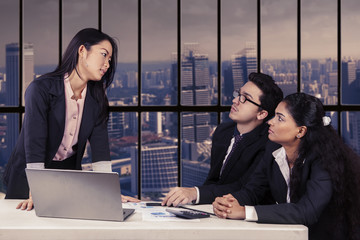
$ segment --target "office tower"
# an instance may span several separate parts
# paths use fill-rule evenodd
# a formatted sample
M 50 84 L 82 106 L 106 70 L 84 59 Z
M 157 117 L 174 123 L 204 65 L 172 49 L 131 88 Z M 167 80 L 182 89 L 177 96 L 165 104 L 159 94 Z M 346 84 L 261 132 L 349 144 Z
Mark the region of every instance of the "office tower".
M 311 81 L 316 81 L 320 83 L 320 64 L 319 60 L 312 60 L 310 61 L 311 71 Z
M 359 155 L 360 153 L 360 112 L 345 112 L 343 116 L 345 117 L 344 121 L 343 122 L 343 136 L 347 144 L 348 143 Z
M 6 89 L 5 88 L 5 84 L 6 82 L 5 83 L 6 78 L 5 80 L 6 75 L 2 73 L 0 73 L 0 93 L 4 93 Z M 0 101 L 0 104 L 2 104 L 4 103 Z
M 177 157 L 178 152 L 177 145 L 171 145 L 163 143 L 151 143 L 149 144 L 143 144 L 141 151 L 141 188 L 143 199 L 159 200 L 159 198 L 164 196 L 172 187 L 176 187 L 177 185 L 178 174 Z M 137 147 L 133 147 L 131 153 L 131 169 L 137 169 L 138 150 Z M 131 177 L 133 182 L 137 182 L 138 174 L 136 171 L 132 171 Z M 136 192 L 136 186 L 132 186 L 132 192 Z
M 150 130 L 154 133 L 159 136 L 161 136 L 163 135 L 162 124 L 162 112 L 149 112 L 149 120 Z
M 197 142 L 201 142 L 209 138 L 210 132 L 210 114 L 208 113 L 198 113 L 186 112 L 182 114 L 182 140 L 184 141 Z
M 356 66 L 354 61 L 350 61 L 344 62 L 343 60 L 342 65 L 342 82 L 348 86 L 355 81 L 356 77 Z
M 181 105 L 194 105 L 199 106 L 210 105 L 211 101 L 210 96 L 210 88 L 209 90 L 210 83 L 209 62 L 207 54 L 203 54 L 199 52 L 199 43 L 184 43 L 184 53 L 182 58 L 181 69 Z
M 24 43 L 23 48 L 23 79 L 22 100 L 23 104 L 25 103 L 24 98 L 25 91 L 34 78 L 34 47 L 32 43 Z
M 231 65 L 232 69 L 233 86 L 233 90 L 238 89 L 242 86 L 247 82 L 248 76 L 251 72 L 257 72 L 257 63 L 256 48 L 255 43 L 249 42 L 247 42 L 245 48 L 240 51 L 232 56 L 232 61 Z
M 109 115 L 108 126 L 108 130 L 109 138 L 118 139 L 124 136 L 125 120 L 125 113 L 123 112 L 111 112 Z
M 7 90 L 6 99 L 6 105 L 11 106 L 17 106 L 19 103 L 19 44 L 17 43 L 6 44 L 6 80 L 7 78 L 6 85 L 6 92 Z
M 338 83 L 338 73 L 336 72 L 332 72 L 328 73 L 328 80 L 329 84 L 328 82 L 329 87 L 328 92 L 329 96 L 333 96 L 336 95 L 337 97 Z
M 204 183 L 207 177 L 209 170 L 210 165 L 209 162 L 204 162 L 206 163 L 196 161 L 184 160 L 183 159 L 182 165 L 182 169 L 183 173 L 182 178 L 182 185 L 180 186 L 187 187 L 191 187 Z
M 17 43 L 6 44 L 6 90 L 7 92 L 5 102 L 7 106 L 19 106 L 19 44 Z M 6 146 L 6 150 L 2 154 L 3 159 L 7 160 L 10 156 L 11 152 L 15 146 L 16 142 L 19 132 L 19 128 L 18 115 L 10 113 L 6 115 L 6 132 L 5 141 L 4 145 Z
M 356 69 L 356 81 L 355 79 L 356 84 L 355 85 L 357 89 L 360 89 L 360 69 Z

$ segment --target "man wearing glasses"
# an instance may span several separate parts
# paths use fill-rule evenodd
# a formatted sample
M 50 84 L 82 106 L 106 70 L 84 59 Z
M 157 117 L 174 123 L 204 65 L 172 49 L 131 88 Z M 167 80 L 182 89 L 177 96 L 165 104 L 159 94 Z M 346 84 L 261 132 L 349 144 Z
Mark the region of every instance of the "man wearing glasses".
M 190 188 L 184 187 L 177 187 L 171 190 L 163 200 L 162 205 L 173 206 L 192 203 L 201 204 L 210 204 L 218 197 L 240 189 L 247 183 L 256 167 L 260 161 L 265 150 L 265 146 L 268 139 L 268 125 L 265 123 L 274 116 L 274 112 L 276 107 L 283 97 L 283 93 L 270 76 L 260 73 L 251 73 L 249 76 L 249 81 L 238 90 L 233 91 L 233 103 L 230 110 L 229 116 L 232 121 L 221 123 L 216 129 L 212 137 L 211 164 L 207 179 L 203 185 Z

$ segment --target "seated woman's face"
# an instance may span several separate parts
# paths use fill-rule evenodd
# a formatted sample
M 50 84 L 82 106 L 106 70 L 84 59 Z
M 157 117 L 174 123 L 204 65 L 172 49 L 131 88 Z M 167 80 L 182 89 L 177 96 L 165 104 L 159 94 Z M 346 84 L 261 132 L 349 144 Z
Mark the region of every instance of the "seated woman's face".
M 300 129 L 296 124 L 286 107 L 286 103 L 284 102 L 280 102 L 275 111 L 275 115 L 272 119 L 268 121 L 269 127 L 269 134 L 268 136 L 270 140 L 279 144 L 284 145 L 290 145 L 299 139 L 296 137 L 299 133 L 299 129 Z

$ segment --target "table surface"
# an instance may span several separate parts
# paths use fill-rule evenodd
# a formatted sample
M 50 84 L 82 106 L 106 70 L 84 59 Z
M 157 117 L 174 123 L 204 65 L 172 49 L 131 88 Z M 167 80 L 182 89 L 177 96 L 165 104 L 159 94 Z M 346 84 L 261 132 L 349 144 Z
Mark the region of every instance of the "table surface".
M 221 219 L 213 216 L 195 221 L 167 222 L 161 222 L 143 221 L 142 214 L 138 210 L 123 222 L 103 221 L 71 219 L 55 218 L 37 217 L 34 211 L 25 211 L 17 210 L 16 206 L 21 200 L 0 200 L 0 239 L 104 239 L 155 239 L 159 240 L 178 239 L 223 239 L 227 240 L 234 239 L 265 239 L 269 240 L 294 239 L 308 239 L 308 231 L 307 227 L 300 225 L 262 224 L 238 220 Z M 207 210 L 211 208 L 209 205 L 190 206 L 200 209 Z

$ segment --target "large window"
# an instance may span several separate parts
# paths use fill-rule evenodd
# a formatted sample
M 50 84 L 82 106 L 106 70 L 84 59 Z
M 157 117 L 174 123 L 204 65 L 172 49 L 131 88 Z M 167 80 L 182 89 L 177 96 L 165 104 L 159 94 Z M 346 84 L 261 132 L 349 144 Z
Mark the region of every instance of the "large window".
M 160 200 L 171 187 L 201 185 L 205 179 L 210 167 L 211 136 L 219 122 L 228 120 L 229 107 L 232 103 L 232 91 L 241 87 L 247 80 L 249 73 L 259 71 L 271 75 L 283 90 L 285 95 L 299 90 L 319 97 L 324 104 L 327 115 L 331 116 L 333 125 L 351 147 L 360 153 L 360 50 L 357 40 L 360 36 L 358 32 L 360 4 L 358 0 L 146 0 L 16 0 L 1 0 L 0 5 L 0 99 L 0 178 L 18 137 L 24 106 L 23 95 L 27 86 L 34 78 L 55 68 L 70 40 L 80 29 L 87 27 L 98 28 L 115 38 L 119 46 L 118 65 L 114 80 L 107 93 L 110 105 L 110 111 L 108 127 L 113 170 L 119 173 L 123 193 L 149 200 Z M 87 147 L 84 157 L 83 169 L 91 169 L 91 149 Z M 0 192 L 6 191 L 0 179 Z

